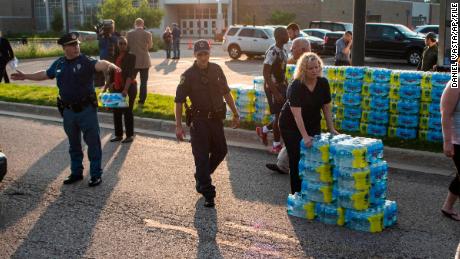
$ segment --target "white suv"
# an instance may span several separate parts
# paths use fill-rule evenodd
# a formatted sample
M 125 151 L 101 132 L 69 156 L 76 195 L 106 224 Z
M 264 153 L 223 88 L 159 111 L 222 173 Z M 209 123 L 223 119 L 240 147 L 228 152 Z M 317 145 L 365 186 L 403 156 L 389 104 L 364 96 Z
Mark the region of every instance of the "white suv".
M 228 51 L 230 57 L 234 59 L 238 59 L 241 55 L 241 54 L 245 54 L 249 57 L 257 55 L 264 55 L 271 45 L 275 44 L 274 33 L 274 27 L 258 26 L 248 26 L 236 25 L 234 26 L 230 26 L 225 35 L 224 34 L 223 47 L 224 51 Z

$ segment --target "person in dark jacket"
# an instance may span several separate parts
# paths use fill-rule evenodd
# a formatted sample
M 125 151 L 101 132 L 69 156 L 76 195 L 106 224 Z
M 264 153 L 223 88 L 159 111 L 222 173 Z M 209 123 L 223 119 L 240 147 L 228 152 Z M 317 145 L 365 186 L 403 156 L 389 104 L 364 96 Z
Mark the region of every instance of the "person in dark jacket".
M 172 47 L 173 37 L 170 27 L 168 27 L 170 26 L 166 27 L 165 31 L 163 34 L 163 39 L 165 46 L 166 53 L 167 57 L 165 58 L 170 59 L 171 57 L 171 51 Z
M 123 143 L 133 142 L 134 130 L 133 108 L 137 92 L 137 87 L 135 79 L 135 69 L 136 56 L 128 52 L 128 40 L 123 36 L 119 38 L 118 43 L 119 53 L 115 59 L 115 64 L 122 69 L 120 73 L 115 71 L 111 73 L 109 83 L 104 87 L 103 92 L 104 92 L 108 89 L 113 93 L 121 93 L 129 98 L 129 106 L 125 108 L 114 108 L 113 111 L 114 119 L 115 137 L 109 141 L 114 142 L 120 141 Z M 123 125 L 122 118 L 124 115 L 124 120 L 126 132 L 126 137 L 123 141 Z
M 434 71 L 434 67 L 437 63 L 438 53 L 438 48 L 436 38 L 436 34 L 432 32 L 430 32 L 426 35 L 425 40 L 426 47 L 423 49 L 422 58 L 420 61 L 418 65 L 417 70 L 426 71 Z
M 173 36 L 173 59 L 180 59 L 180 43 L 181 33 L 180 29 L 176 23 L 174 23 L 173 26 L 172 34 Z
M 0 82 L 1 82 L 3 77 L 5 83 L 9 83 L 10 82 L 6 71 L 6 66 L 10 60 L 11 61 L 14 57 L 14 53 L 10 44 L 9 41 L 0 34 Z

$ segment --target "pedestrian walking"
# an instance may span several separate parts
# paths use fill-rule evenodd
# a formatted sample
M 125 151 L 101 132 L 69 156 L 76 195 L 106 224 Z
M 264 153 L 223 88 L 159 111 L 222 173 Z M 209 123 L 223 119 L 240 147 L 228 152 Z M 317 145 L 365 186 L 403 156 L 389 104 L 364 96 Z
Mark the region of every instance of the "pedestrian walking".
M 5 83 L 10 83 L 6 69 L 7 63 L 14 59 L 14 53 L 9 41 L 5 38 L 2 35 L 0 31 L 0 81 L 1 83 L 3 77 Z
M 113 108 L 114 127 L 115 131 L 115 137 L 110 140 L 110 142 L 115 142 L 120 141 L 123 143 L 128 143 L 133 141 L 134 131 L 134 122 L 133 109 L 135 100 L 137 93 L 137 86 L 135 78 L 135 72 L 134 68 L 135 66 L 136 56 L 128 52 L 128 42 L 126 37 L 121 36 L 118 41 L 118 45 L 119 53 L 115 60 L 115 64 L 123 71 L 112 71 L 110 74 L 110 78 L 103 90 L 103 93 L 109 89 L 111 93 L 121 93 L 123 96 L 128 98 L 128 107 L 120 108 Z M 127 138 L 123 139 L 123 118 L 124 116 L 124 121 L 126 137 Z
M 283 139 L 285 143 L 289 159 L 291 193 L 300 192 L 301 188 L 301 183 L 298 166 L 300 159 L 300 143 L 302 140 L 306 147 L 312 147 L 313 136 L 317 135 L 321 133 L 321 110 L 326 119 L 328 130 L 333 134 L 338 134 L 333 125 L 331 107 L 331 97 L 329 84 L 327 79 L 322 76 L 323 61 L 314 53 L 310 52 L 304 54 L 298 61 L 294 75 L 294 81 L 290 84 L 287 94 L 287 100 L 282 109 L 279 123 Z
M 282 27 L 275 28 L 274 34 L 276 43 L 269 48 L 266 53 L 264 62 L 263 73 L 265 84 L 264 88 L 271 113 L 275 119 L 267 125 L 256 128 L 256 133 L 261 139 L 264 145 L 268 145 L 268 141 L 267 136 L 270 131 L 273 131 L 274 138 L 273 145 L 271 149 L 272 153 L 277 154 L 282 150 L 280 130 L 278 125 L 279 117 L 282 107 L 285 101 L 287 86 L 286 76 L 285 78 L 286 66 L 288 57 L 286 51 L 283 47 L 288 41 L 288 33 L 286 29 Z
M 338 40 L 336 42 L 335 64 L 337 66 L 350 66 L 351 64 L 351 58 L 352 38 L 352 32 L 350 31 L 346 31 L 343 36 Z
M 436 34 L 432 32 L 429 32 L 425 37 L 425 47 L 422 54 L 422 58 L 419 63 L 417 67 L 417 70 L 426 71 L 435 71 L 435 66 L 437 65 L 438 53 L 438 47 L 436 38 Z
M 295 39 L 292 44 L 291 49 L 292 57 L 288 60 L 288 64 L 296 64 L 298 60 L 303 54 L 311 51 L 310 43 L 308 39 L 300 37 Z M 271 170 L 277 172 L 281 174 L 285 174 L 289 173 L 289 159 L 288 154 L 285 147 L 283 147 L 277 157 L 277 163 L 270 163 L 266 164 L 266 167 Z
M 173 25 L 172 36 L 173 34 L 173 59 L 180 59 L 180 47 L 181 31 L 177 24 L 175 22 Z
M 452 158 L 457 170 L 455 177 L 451 182 L 448 189 L 448 193 L 441 210 L 444 216 L 456 221 L 460 221 L 460 214 L 454 210 L 454 205 L 459 198 L 460 194 L 460 101 L 460 91 L 458 87 L 454 88 L 452 87 L 452 82 L 450 81 L 445 88 L 441 98 L 442 131 L 444 140 L 443 145 L 443 151 L 446 156 Z
M 196 59 L 193 65 L 182 74 L 176 93 L 175 102 L 176 136 L 178 140 L 183 140 L 185 136 L 185 132 L 182 126 L 182 107 L 188 96 L 191 102 L 191 107 L 186 106 L 186 112 L 187 124 L 190 128 L 192 151 L 194 158 L 196 170 L 195 176 L 196 184 L 196 191 L 205 197 L 205 202 L 204 206 L 213 208 L 215 204 L 214 199 L 216 195 L 215 187 L 212 183 L 211 176 L 227 154 L 227 147 L 223 125 L 223 121 L 226 117 L 226 103 L 231 108 L 233 115 L 233 128 L 239 127 L 239 116 L 225 76 L 221 67 L 214 63 L 209 62 L 210 56 L 210 47 L 207 41 L 203 40 L 199 40 L 194 45 L 194 54 Z
M 59 91 L 58 104 L 59 111 L 63 117 L 63 126 L 69 141 L 69 152 L 71 160 L 71 174 L 64 182 L 64 184 L 71 184 L 83 179 L 83 154 L 81 142 L 81 133 L 88 147 L 88 156 L 90 163 L 90 179 L 88 183 L 90 187 L 99 185 L 102 181 L 102 166 L 101 168 L 102 155 L 100 135 L 100 130 L 97 115 L 97 99 L 93 83 L 93 77 L 96 71 L 105 72 L 109 70 L 120 71 L 120 68 L 110 62 L 103 60 L 98 61 L 80 53 L 80 43 L 78 39 L 79 34 L 74 32 L 63 35 L 57 43 L 62 46 L 64 52 L 64 56 L 56 59 L 48 69 L 29 74 L 25 74 L 20 71 L 12 74 L 12 80 L 25 80 L 25 79 L 37 81 L 56 78 Z
M 169 26 L 167 28 L 166 26 L 165 32 L 164 32 L 162 37 L 165 45 L 166 57 L 168 59 L 172 58 L 171 57 L 172 44 L 173 40 L 172 32 Z
M 143 106 L 146 100 L 147 96 L 147 83 L 149 75 L 149 69 L 151 65 L 151 61 L 150 57 L 149 50 L 153 45 L 152 34 L 144 29 L 144 20 L 138 17 L 135 21 L 135 29 L 127 33 L 127 39 L 130 45 L 130 53 L 135 55 L 136 59 L 135 70 L 136 74 L 134 78 L 136 78 L 138 73 L 140 74 L 140 91 L 138 105 Z

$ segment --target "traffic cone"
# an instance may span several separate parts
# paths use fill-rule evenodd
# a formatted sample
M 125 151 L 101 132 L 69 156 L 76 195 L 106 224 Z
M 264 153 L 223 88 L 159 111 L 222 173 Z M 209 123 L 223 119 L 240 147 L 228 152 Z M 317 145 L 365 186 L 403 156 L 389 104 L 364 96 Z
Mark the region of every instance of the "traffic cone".
M 190 50 L 194 49 L 193 48 L 192 40 L 190 38 L 188 44 L 188 49 Z

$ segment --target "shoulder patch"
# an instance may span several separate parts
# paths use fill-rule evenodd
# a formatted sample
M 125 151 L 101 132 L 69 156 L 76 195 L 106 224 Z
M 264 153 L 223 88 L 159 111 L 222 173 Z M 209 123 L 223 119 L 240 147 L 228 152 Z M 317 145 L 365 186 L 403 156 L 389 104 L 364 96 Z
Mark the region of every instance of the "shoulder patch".
M 181 75 L 180 78 L 180 80 L 179 85 L 183 85 L 185 81 L 185 75 Z

